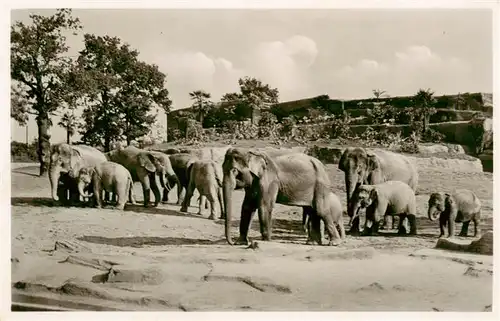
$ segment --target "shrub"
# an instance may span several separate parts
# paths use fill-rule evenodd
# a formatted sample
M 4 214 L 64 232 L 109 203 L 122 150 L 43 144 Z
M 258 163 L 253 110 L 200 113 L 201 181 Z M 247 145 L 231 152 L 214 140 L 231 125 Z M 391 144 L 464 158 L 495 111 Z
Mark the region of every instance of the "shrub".
M 13 141 L 11 143 L 11 162 L 38 162 L 37 147 L 38 143 L 36 139 L 35 141 L 28 145 L 24 143 Z
M 409 137 L 403 140 L 400 146 L 400 150 L 401 152 L 410 153 L 418 153 L 419 151 L 419 147 L 420 139 L 419 135 L 415 132 L 413 132 Z

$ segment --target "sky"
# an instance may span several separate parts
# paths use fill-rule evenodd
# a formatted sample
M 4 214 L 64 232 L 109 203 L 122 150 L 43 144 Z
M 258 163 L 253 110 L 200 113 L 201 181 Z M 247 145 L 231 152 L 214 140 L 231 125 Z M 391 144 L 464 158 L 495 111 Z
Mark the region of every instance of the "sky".
M 76 56 L 83 45 L 83 33 L 116 36 L 140 52 L 139 59 L 156 64 L 167 76 L 167 87 L 175 109 L 190 107 L 189 91 L 201 89 L 211 93 L 213 101 L 218 101 L 224 93 L 238 91 L 238 78 L 245 76 L 256 77 L 279 90 L 281 102 L 327 94 L 333 99 L 371 98 L 373 89 L 382 89 L 392 96 L 415 94 L 420 88 L 431 88 L 436 95 L 463 92 L 493 92 L 492 12 L 485 9 L 371 9 L 302 9 L 298 10 L 166 9 L 73 9 L 73 15 L 80 18 L 83 28 L 80 35 L 68 38 L 69 55 Z M 16 21 L 30 22 L 29 13 L 52 14 L 54 10 L 12 10 L 11 25 Z M 26 129 L 11 119 L 11 139 L 25 142 Z M 51 129 L 52 142 L 65 141 L 65 130 L 54 125 Z M 32 118 L 28 125 L 29 141 L 37 136 L 36 122 Z

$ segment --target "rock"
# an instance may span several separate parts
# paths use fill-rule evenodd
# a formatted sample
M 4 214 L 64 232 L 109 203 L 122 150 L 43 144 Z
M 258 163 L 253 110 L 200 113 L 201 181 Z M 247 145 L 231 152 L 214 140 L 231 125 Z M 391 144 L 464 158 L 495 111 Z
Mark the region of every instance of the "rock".
M 491 231 L 487 231 L 479 240 L 473 241 L 471 243 L 468 249 L 471 253 L 472 252 L 489 255 L 493 255 L 493 232 Z
M 91 267 L 95 269 L 106 271 L 113 267 L 113 265 L 117 265 L 117 263 L 104 260 L 88 258 L 79 256 L 75 256 L 71 255 L 64 260 L 58 263 L 67 263 L 76 264 L 84 266 Z
M 463 242 L 456 239 L 447 239 L 443 238 L 439 239 L 436 245 L 436 248 L 446 249 L 449 250 L 467 252 L 483 254 L 488 255 L 493 255 L 493 231 L 488 231 L 490 232 L 485 233 L 481 238 L 468 244 Z
M 132 269 L 122 269 L 110 268 L 106 278 L 104 282 L 113 283 L 120 282 L 135 283 L 139 283 L 143 284 L 154 285 L 161 284 L 165 279 L 161 270 L 154 268 L 150 267 L 150 268 L 134 270 Z
M 84 245 L 79 242 L 67 240 L 63 240 L 61 241 L 57 241 L 55 242 L 54 251 L 62 251 L 70 253 L 73 252 L 77 253 L 79 252 L 83 252 L 90 253 L 91 249 L 88 247 Z
M 479 269 L 475 267 L 471 266 L 469 266 L 464 273 L 465 276 L 477 277 L 486 276 L 491 276 L 493 275 L 493 271 L 490 269 Z

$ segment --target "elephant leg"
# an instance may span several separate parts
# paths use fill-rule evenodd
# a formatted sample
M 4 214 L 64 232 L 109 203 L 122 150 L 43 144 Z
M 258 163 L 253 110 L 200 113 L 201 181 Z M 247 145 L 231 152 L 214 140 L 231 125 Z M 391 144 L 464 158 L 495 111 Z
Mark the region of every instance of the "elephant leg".
M 461 233 L 460 231 L 459 236 L 466 237 L 467 237 L 468 231 L 468 229 L 470 221 L 464 221 L 463 223 L 462 221 Z
M 329 241 L 328 245 L 331 246 L 338 246 L 340 243 L 341 238 L 334 221 L 333 222 L 333 218 L 329 215 L 324 215 L 323 219 L 327 232 L 329 236 Z
M 406 217 L 408 218 L 408 222 L 410 227 L 409 235 L 417 235 L 417 220 L 415 214 L 407 214 Z
M 222 188 L 218 187 L 217 190 L 217 196 L 220 207 L 220 219 L 225 219 L 225 214 L 223 198 L 222 192 Z
M 96 180 L 93 180 L 93 187 L 94 197 L 96 204 L 96 208 L 102 208 L 103 204 L 102 195 L 102 189 L 101 182 Z
M 407 217 L 406 214 L 400 214 L 399 217 L 400 219 L 398 227 L 398 235 L 405 235 L 407 234 L 407 230 L 404 224 L 406 217 Z
M 128 182 L 125 184 L 121 184 L 117 186 L 115 191 L 118 197 L 118 201 L 115 209 L 124 210 L 126 202 L 127 202 L 129 191 L 129 187 L 130 189 Z
M 170 190 L 168 188 L 164 188 L 163 190 L 162 203 L 168 203 L 168 195 Z
M 359 235 L 360 233 L 359 224 L 360 226 L 360 219 L 359 215 L 355 217 L 354 218 L 352 221 L 351 227 L 349 231 L 349 234 L 354 235 Z
M 308 215 L 309 217 L 307 225 L 308 225 L 308 239 L 306 243 L 307 245 L 311 245 L 315 244 L 322 245 L 321 224 L 321 217 L 317 214 L 315 210 L 311 208 Z
M 452 217 L 451 214 L 448 220 L 448 238 L 453 238 L 455 235 L 455 217 Z
M 278 191 L 278 184 L 272 184 L 268 189 L 267 193 L 263 193 L 258 210 L 260 225 L 261 234 L 264 241 L 271 241 L 272 229 L 272 213 L 277 195 Z
M 128 195 L 129 202 L 133 205 L 137 204 L 136 203 L 135 195 L 133 190 L 134 184 L 129 182 Z
M 207 203 L 207 197 L 203 195 L 200 195 L 199 198 L 199 209 L 197 214 L 200 215 L 202 215 L 202 212 L 205 207 L 206 207 Z
M 188 206 L 190 205 L 191 199 L 194 193 L 195 188 L 195 184 L 194 184 L 191 179 L 190 182 L 186 190 L 186 194 L 182 202 L 182 205 L 180 211 L 183 212 L 187 212 Z M 200 195 L 200 203 L 201 201 L 201 193 Z M 200 212 L 201 210 L 201 203 L 200 205 Z
M 209 219 L 215 220 L 216 218 L 216 203 L 217 197 L 215 188 L 213 188 L 213 189 L 207 198 L 210 203 L 210 214 Z M 208 202 L 205 203 L 208 204 Z
M 439 238 L 443 237 L 445 234 L 445 230 L 444 230 L 446 226 L 447 222 L 447 218 L 444 214 L 440 214 L 439 220 L 439 224 L 440 232 Z
M 150 183 L 148 175 L 141 180 L 141 184 L 143 189 L 144 207 L 148 207 L 149 206 L 150 198 Z
M 181 205 L 183 200 L 182 195 L 184 193 L 182 193 L 185 188 L 182 184 L 178 184 L 177 187 L 177 194 L 178 198 L 176 204 L 177 205 Z
M 479 235 L 480 231 L 479 229 L 480 219 L 477 218 L 479 215 L 476 214 L 473 219 L 474 227 L 474 237 L 480 236 Z
M 238 239 L 235 244 L 240 245 L 246 245 L 249 243 L 248 236 L 248 232 L 250 225 L 252 219 L 258 207 L 258 199 L 257 194 L 250 190 L 245 190 L 245 196 L 243 202 L 241 211 L 240 230 L 240 235 Z
M 346 234 L 343 221 L 341 218 L 338 223 L 338 227 L 340 235 L 340 237 L 343 241 L 346 238 Z
M 313 242 L 312 238 L 311 240 L 311 235 L 310 230 L 311 232 L 310 225 L 310 219 L 312 214 L 313 216 L 313 208 L 309 206 L 305 206 L 304 208 L 303 206 L 303 215 L 302 226 L 303 230 L 307 235 L 307 244 L 309 244 L 309 241 Z
M 161 194 L 158 186 L 156 182 L 156 178 L 155 173 L 151 173 L 149 174 L 150 178 L 150 181 L 151 189 L 153 193 L 155 198 L 154 207 L 157 207 L 161 200 Z

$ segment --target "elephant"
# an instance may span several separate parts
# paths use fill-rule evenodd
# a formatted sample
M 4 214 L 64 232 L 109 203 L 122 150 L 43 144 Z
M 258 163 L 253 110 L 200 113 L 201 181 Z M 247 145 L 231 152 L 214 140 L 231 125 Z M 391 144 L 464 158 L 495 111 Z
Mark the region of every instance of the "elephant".
M 479 199 L 472 191 L 465 189 L 458 189 L 451 193 L 437 192 L 430 195 L 428 203 L 428 218 L 433 221 L 439 216 L 440 237 L 444 236 L 444 229 L 447 223 L 448 225 L 448 238 L 454 237 L 455 229 L 455 223 L 459 223 L 462 222 L 462 228 L 459 236 L 467 237 L 469 224 L 471 220 L 474 222 L 474 237 L 478 236 L 478 229 L 481 218 L 481 203 Z
M 344 151 L 339 161 L 339 169 L 345 173 L 345 182 L 348 208 L 355 189 L 362 184 L 376 184 L 391 180 L 402 181 L 411 187 L 415 193 L 417 192 L 418 180 L 418 172 L 416 167 L 412 161 L 406 156 L 392 152 L 378 149 L 374 150 L 370 150 L 358 147 L 347 147 Z M 359 232 L 359 217 L 356 215 L 356 220 L 352 221 L 350 233 L 354 234 Z M 387 224 L 386 217 L 381 229 Z M 394 218 L 391 226 L 394 228 Z
M 134 182 L 138 181 L 142 184 L 144 199 L 144 207 L 150 207 L 150 191 L 152 190 L 155 197 L 154 207 L 156 207 L 161 200 L 160 192 L 156 180 L 156 175 L 160 176 L 160 183 L 163 188 L 166 188 L 165 177 L 168 182 L 178 180 L 173 170 L 167 155 L 160 152 L 142 150 L 134 146 L 128 146 L 124 148 L 120 147 L 105 154 L 108 160 L 123 165 L 129 171 Z
M 91 184 L 93 185 L 94 196 L 97 208 L 103 207 L 102 192 L 103 188 L 106 192 L 111 192 L 118 197 L 117 202 L 116 209 L 123 210 L 127 201 L 127 195 L 131 204 L 135 204 L 135 196 L 133 190 L 133 181 L 130 172 L 123 166 L 117 163 L 109 161 L 108 161 L 97 164 L 98 165 L 81 168 L 77 179 L 79 192 L 82 197 L 91 197 L 93 196 L 84 192 L 84 188 Z
M 376 235 L 378 231 L 378 226 L 381 219 L 387 215 L 400 215 L 398 235 L 407 234 L 403 224 L 404 220 L 408 218 L 410 228 L 409 235 L 417 235 L 416 212 L 416 199 L 414 191 L 409 185 L 403 182 L 392 180 L 373 185 L 361 185 L 354 191 L 348 211 L 348 216 L 353 220 L 357 215 L 359 207 L 366 208 L 366 215 L 364 235 Z
M 259 214 L 260 230 L 263 240 L 270 241 L 272 236 L 271 216 L 275 203 L 293 206 L 299 206 L 306 210 L 307 214 L 318 215 L 324 222 L 330 238 L 330 245 L 335 245 L 335 228 L 330 211 L 330 206 L 328 201 L 331 183 L 324 165 L 317 159 L 302 153 L 292 152 L 272 157 L 267 153 L 238 148 L 229 148 L 226 152 L 223 164 L 223 194 L 225 213 L 225 238 L 230 245 L 234 244 L 231 238 L 231 220 L 233 215 L 232 204 L 232 194 L 235 189 L 245 189 L 245 194 L 241 210 L 240 235 L 236 244 L 248 244 L 248 231 L 251 220 L 257 209 Z M 315 235 L 322 234 L 316 230 L 309 232 Z M 311 224 L 312 229 L 318 228 L 318 224 Z
M 209 219 L 215 219 L 216 199 L 220 206 L 220 218 L 224 219 L 224 212 L 222 192 L 222 182 L 223 180 L 222 169 L 220 165 L 214 161 L 208 160 L 192 160 L 188 163 L 187 170 L 187 175 L 189 178 L 189 183 L 187 188 L 186 195 L 182 203 L 181 211 L 186 213 L 195 189 L 199 191 L 200 196 L 199 201 L 199 210 L 198 214 L 202 215 L 202 209 L 206 203 L 206 198 L 210 203 L 210 214 Z
M 339 245 L 346 237 L 343 221 L 343 208 L 340 200 L 338 196 L 332 192 L 330 192 L 325 200 L 328 205 L 325 208 L 324 215 L 328 215 L 335 226 L 333 230 L 333 238 L 330 234 L 330 241 L 329 245 Z M 310 207 L 303 207 L 303 217 L 307 218 L 302 220 L 308 234 L 308 238 L 306 244 L 312 244 L 316 243 L 322 246 L 322 239 L 321 230 L 321 217 Z
M 182 193 L 183 189 L 187 190 L 188 185 L 189 181 L 189 177 L 187 173 L 187 166 L 190 161 L 198 159 L 191 154 L 187 153 L 178 153 L 169 155 L 170 162 L 173 169 L 178 179 L 176 183 L 178 182 L 177 187 L 177 205 L 181 205 L 182 201 Z M 164 192 L 162 200 L 164 203 L 168 202 L 168 194 L 175 184 L 170 184 L 168 189 L 164 189 Z
M 82 145 L 71 145 L 64 143 L 52 145 L 49 168 L 49 177 L 51 188 L 52 200 L 64 203 L 74 203 L 80 200 L 76 179 L 81 168 L 96 165 L 107 160 L 105 154 L 93 147 Z M 70 195 L 68 200 L 68 191 Z

